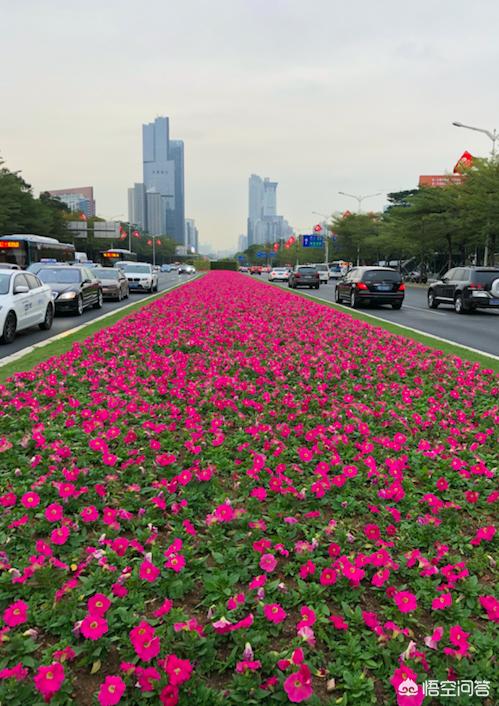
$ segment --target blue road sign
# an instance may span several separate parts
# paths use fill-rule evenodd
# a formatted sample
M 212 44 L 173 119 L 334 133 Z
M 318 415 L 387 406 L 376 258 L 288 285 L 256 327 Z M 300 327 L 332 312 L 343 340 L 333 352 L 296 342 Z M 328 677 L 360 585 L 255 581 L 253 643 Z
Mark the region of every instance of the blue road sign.
M 302 235 L 302 243 L 303 247 L 321 248 L 324 244 L 324 237 L 319 235 L 313 234 Z
M 258 251 L 256 254 L 256 256 L 261 258 L 266 257 L 267 253 L 266 252 Z

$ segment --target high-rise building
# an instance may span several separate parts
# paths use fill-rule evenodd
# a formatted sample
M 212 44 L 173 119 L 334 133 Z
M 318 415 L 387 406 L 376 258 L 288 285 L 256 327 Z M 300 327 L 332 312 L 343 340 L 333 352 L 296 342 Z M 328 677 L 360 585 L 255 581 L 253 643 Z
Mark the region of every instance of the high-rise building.
M 199 247 L 199 233 L 195 223 L 194 219 L 187 218 L 185 221 L 185 244 L 187 253 L 191 254 L 198 253 Z
M 153 189 L 149 189 L 146 193 L 147 227 L 148 233 L 154 236 L 165 234 L 167 230 L 166 225 L 166 210 L 165 197 Z
M 146 190 L 144 183 L 135 183 L 133 187 L 128 189 L 128 210 L 129 222 L 134 224 L 146 231 L 148 227 L 147 220 Z
M 248 240 L 246 235 L 245 234 L 241 234 L 238 238 L 238 252 L 242 252 L 246 250 L 248 246 Z
M 282 238 L 287 238 L 292 231 L 286 220 L 281 216 L 277 215 L 276 194 L 278 183 L 267 178 L 263 179 L 256 175 L 251 175 L 249 179 L 249 206 L 247 226 L 247 247 L 256 244 L 272 243 Z
M 184 244 L 185 238 L 185 206 L 184 183 L 184 144 L 182 140 L 171 140 L 169 144 L 169 155 L 174 164 L 174 194 L 173 235 L 174 240 L 179 244 Z
M 84 213 L 88 218 L 96 215 L 96 206 L 93 194 L 93 187 L 89 186 L 84 187 L 73 187 L 64 189 L 50 190 L 48 192 L 51 196 L 58 197 L 62 202 L 66 204 L 71 211 Z

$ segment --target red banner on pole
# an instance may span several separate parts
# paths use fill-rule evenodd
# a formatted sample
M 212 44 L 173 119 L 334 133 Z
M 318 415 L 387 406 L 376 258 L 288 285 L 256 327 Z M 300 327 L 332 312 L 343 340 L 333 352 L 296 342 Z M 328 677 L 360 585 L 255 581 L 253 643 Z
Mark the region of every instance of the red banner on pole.
M 139 231 L 138 230 L 134 230 L 132 233 L 133 237 L 138 238 L 142 237 L 141 236 Z
M 150 240 L 147 240 L 147 245 L 150 245 L 148 246 L 152 245 L 152 239 L 148 239 Z
M 161 241 L 162 240 L 158 239 L 157 238 L 156 243 L 159 247 L 161 245 Z
M 454 167 L 453 172 L 454 174 L 458 174 L 463 172 L 472 167 L 473 163 L 473 158 L 469 151 L 464 151 Z

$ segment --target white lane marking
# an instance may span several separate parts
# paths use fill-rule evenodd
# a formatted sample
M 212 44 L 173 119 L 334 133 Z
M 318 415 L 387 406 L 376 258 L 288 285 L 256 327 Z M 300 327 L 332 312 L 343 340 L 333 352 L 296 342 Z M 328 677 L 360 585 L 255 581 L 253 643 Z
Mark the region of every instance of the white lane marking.
M 428 333 L 424 331 L 400 324 L 387 319 L 385 319 L 357 310 L 353 310 L 373 320 L 391 324 L 403 330 L 409 331 L 442 342 L 476 353 L 482 356 L 490 358 L 499 362 L 499 356 L 447 339 Z M 315 295 L 307 294 L 310 298 L 340 307 L 351 313 L 352 311 L 351 307 L 322 298 Z M 292 289 L 290 293 L 297 294 Z
M 199 274 L 190 280 L 177 282 L 173 285 L 156 293 L 152 294 L 137 301 L 107 312 L 101 316 L 93 319 L 73 328 L 69 329 L 49 338 L 22 349 L 10 355 L 0 359 L 0 368 L 10 363 L 20 359 L 37 349 L 44 347 L 50 343 L 64 338 L 95 323 L 103 320 L 119 312 L 125 311 L 129 308 L 139 303 L 145 302 L 151 299 L 178 287 L 202 275 Z

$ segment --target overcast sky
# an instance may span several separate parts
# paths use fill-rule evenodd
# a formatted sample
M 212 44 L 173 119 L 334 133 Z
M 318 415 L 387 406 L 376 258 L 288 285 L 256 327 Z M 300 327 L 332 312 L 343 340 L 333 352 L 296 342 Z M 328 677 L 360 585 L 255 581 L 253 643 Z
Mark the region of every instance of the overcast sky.
M 499 126 L 498 68 L 499 64 L 499 4 L 492 0 L 421 0 L 407 4 L 396 0 L 181 0 L 88 0 L 79 3 L 74 0 L 0 0 L 2 39 L 0 46 L 0 153 L 10 169 L 20 170 L 37 192 L 44 189 L 94 185 L 98 214 L 109 217 L 127 213 L 127 186 L 142 179 L 141 124 L 163 114 L 170 117 L 170 137 L 185 140 L 186 216 L 196 219 L 202 241 L 221 249 L 235 246 L 238 234 L 246 231 L 249 174 L 255 173 L 278 181 L 278 210 L 299 232 L 318 220 L 311 211 L 326 213 L 355 207 L 355 201 L 338 195 L 337 191 L 365 194 L 415 187 L 419 174 L 439 174 L 451 169 L 464 149 L 483 156 L 491 149 L 488 137 L 451 126 L 453 120 L 490 129 Z M 383 197 L 364 202 L 367 208 L 382 208 Z

